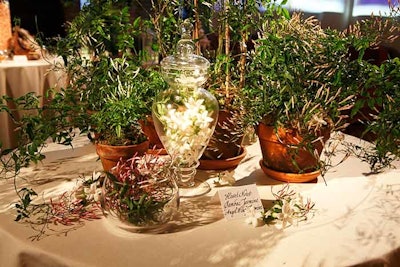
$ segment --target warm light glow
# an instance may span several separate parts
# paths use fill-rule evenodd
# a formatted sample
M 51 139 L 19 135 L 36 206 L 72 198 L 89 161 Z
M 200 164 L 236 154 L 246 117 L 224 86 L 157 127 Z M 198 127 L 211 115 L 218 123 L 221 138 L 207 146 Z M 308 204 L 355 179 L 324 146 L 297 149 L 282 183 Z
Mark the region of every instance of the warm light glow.
M 387 0 L 355 0 L 355 2 L 353 10 L 353 16 L 368 16 L 372 14 L 385 16 L 389 15 L 390 11 L 389 5 Z
M 343 13 L 345 9 L 345 1 L 343 0 L 292 0 L 288 0 L 287 4 L 283 6 L 292 11 L 300 11 L 314 13 L 330 12 Z
M 8 49 L 8 42 L 11 37 L 12 37 L 11 20 L 9 5 L 8 1 L 4 1 L 0 0 L 0 50 Z
M 83 6 L 89 4 L 89 0 L 80 0 L 80 8 L 82 9 Z

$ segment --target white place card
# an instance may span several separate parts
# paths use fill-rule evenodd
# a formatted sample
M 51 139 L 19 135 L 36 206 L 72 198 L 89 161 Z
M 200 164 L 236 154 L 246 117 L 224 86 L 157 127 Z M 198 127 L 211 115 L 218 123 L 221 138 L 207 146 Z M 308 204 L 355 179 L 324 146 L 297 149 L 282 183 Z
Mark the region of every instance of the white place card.
M 14 55 L 13 57 L 13 61 L 19 63 L 29 62 L 28 61 L 28 59 L 26 55 Z
M 263 208 L 256 185 L 252 184 L 250 185 L 230 188 L 228 189 L 220 189 L 218 193 L 225 218 L 229 220 L 235 219 L 242 218 L 246 217 L 251 209 L 254 209 L 254 212 L 262 212 Z

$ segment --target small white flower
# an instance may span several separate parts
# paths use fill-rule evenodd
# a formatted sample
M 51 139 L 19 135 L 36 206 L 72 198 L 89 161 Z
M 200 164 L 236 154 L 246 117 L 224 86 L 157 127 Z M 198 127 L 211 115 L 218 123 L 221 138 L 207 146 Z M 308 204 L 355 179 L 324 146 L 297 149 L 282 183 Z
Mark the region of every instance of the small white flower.
M 272 211 L 270 210 L 268 210 L 264 212 L 264 217 L 266 218 L 270 216 L 273 217 Z
M 85 199 L 85 194 L 83 185 L 83 181 L 79 180 L 74 187 L 73 186 L 72 192 L 74 192 L 73 197 L 76 199 Z
M 218 186 L 222 186 L 227 184 L 228 185 L 233 185 L 237 182 L 236 181 L 234 177 L 234 171 L 226 171 L 219 173 L 217 179 L 214 183 L 215 184 Z
M 103 173 L 99 172 L 93 171 L 92 176 L 92 180 L 98 180 L 102 174 Z
M 95 201 L 99 201 L 99 200 L 101 193 L 101 189 L 97 188 L 97 183 L 91 183 L 89 187 L 85 187 L 84 190 L 85 195 L 87 200 L 90 201 L 94 200 Z
M 246 213 L 247 218 L 245 219 L 246 223 L 251 225 L 254 227 L 256 227 L 264 225 L 263 216 L 261 212 L 255 210 L 255 209 L 253 206 L 249 208 Z
M 293 220 L 294 210 L 292 204 L 290 200 L 291 199 L 287 200 L 284 199 L 283 201 L 282 210 L 280 214 L 278 215 L 278 219 L 280 220 L 282 224 L 282 228 L 286 228 L 287 224 L 293 224 Z

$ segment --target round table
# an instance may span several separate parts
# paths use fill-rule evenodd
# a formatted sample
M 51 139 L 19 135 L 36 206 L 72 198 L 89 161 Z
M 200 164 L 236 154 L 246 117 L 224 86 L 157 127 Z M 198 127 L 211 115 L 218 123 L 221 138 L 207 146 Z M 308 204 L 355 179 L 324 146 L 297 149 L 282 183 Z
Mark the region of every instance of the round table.
M 7 60 L 0 62 L 0 96 L 7 95 L 14 98 L 22 96 L 30 92 L 34 92 L 36 95 L 45 96 L 47 90 L 51 88 L 58 88 L 62 86 L 64 81 L 62 71 L 56 71 L 51 67 L 55 64 L 59 62 L 57 59 L 42 59 L 38 60 Z M 16 136 L 14 131 L 15 126 L 12 120 L 5 112 L 0 112 L 0 139 L 3 144 L 3 148 L 12 148 L 16 146 L 17 142 Z M 42 105 L 46 98 L 44 97 L 40 99 Z M 17 119 L 20 114 L 16 113 Z
M 331 168 L 325 176 L 326 184 L 320 176 L 317 182 L 291 185 L 292 189 L 315 202 L 315 215 L 306 221 L 282 230 L 266 225 L 254 228 L 246 223 L 244 219 L 228 220 L 224 219 L 217 191 L 231 186 L 218 187 L 214 184 L 217 174 L 199 170 L 195 179 L 210 183 L 211 191 L 204 196 L 182 200 L 177 218 L 159 233 L 134 233 L 116 228 L 104 218 L 68 227 L 53 224 L 42 236 L 37 236 L 38 232 L 33 230 L 32 225 L 14 222 L 15 214 L 10 205 L 16 199 L 12 181 L 0 180 L 0 265 L 5 267 L 24 266 L 97 266 L 140 266 L 144 267 L 165 266 L 178 267 L 183 266 L 278 267 L 351 266 L 400 266 L 400 172 L 394 169 L 378 174 L 367 175 L 369 168 L 367 164 L 354 157 L 349 157 L 341 164 Z M 102 171 L 94 145 L 84 138 L 76 138 L 73 149 L 50 143 L 45 152 L 47 159 L 41 164 L 23 170 L 19 186 L 33 186 L 40 194 L 40 198 L 55 197 L 73 187 L 80 176 L 89 177 L 94 170 Z M 271 192 L 279 190 L 284 184 L 265 175 L 259 165 L 261 154 L 258 142 L 246 147 L 249 152 L 233 174 L 236 181 L 235 187 L 256 184 L 263 206 L 269 206 L 274 198 Z M 365 143 L 356 138 L 346 135 L 344 140 L 361 146 Z M 338 152 L 331 164 L 338 162 L 345 156 Z M 400 167 L 400 162 L 395 162 L 396 167 Z M 30 237 L 36 237 L 35 241 L 31 241 Z

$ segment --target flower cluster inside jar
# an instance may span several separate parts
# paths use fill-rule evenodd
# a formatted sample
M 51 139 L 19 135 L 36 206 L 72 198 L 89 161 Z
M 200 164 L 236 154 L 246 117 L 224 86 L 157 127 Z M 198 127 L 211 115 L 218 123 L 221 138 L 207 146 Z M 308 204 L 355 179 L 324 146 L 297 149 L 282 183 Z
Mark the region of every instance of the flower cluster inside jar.
M 170 104 L 166 105 L 167 112 L 159 118 L 165 128 L 165 136 L 162 136 L 162 141 L 166 149 L 175 160 L 179 159 L 182 162 L 197 162 L 199 155 L 199 151 L 205 148 L 212 133 L 214 127 L 211 127 L 213 120 L 211 113 L 206 107 L 203 99 L 196 99 L 192 96 L 187 99 L 184 106 L 177 108 Z

